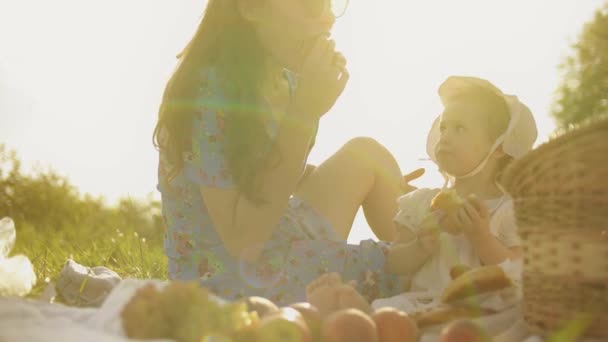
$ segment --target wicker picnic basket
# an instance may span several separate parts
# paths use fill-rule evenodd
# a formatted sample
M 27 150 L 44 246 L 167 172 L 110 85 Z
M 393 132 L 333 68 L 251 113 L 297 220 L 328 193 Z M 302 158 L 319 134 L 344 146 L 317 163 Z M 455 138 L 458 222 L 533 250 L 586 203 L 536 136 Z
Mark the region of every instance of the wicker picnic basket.
M 536 333 L 549 334 L 576 320 L 588 325 L 584 336 L 608 338 L 608 120 L 601 120 L 575 129 L 545 143 L 509 167 L 505 172 L 502 183 L 513 199 L 520 234 L 523 241 L 524 258 L 523 287 L 524 298 L 523 313 L 529 328 Z

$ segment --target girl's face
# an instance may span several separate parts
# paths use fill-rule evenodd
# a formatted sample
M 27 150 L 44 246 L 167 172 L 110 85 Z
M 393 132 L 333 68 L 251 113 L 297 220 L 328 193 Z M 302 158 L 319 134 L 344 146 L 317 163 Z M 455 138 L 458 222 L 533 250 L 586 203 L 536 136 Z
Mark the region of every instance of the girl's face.
M 319 36 L 329 36 L 335 20 L 335 16 L 332 12 L 332 0 L 260 0 L 257 8 L 252 9 L 252 15 L 248 17 L 262 43 L 269 53 L 284 66 L 297 71 L 298 66 L 306 55 L 306 50 Z
M 463 176 L 470 172 L 482 162 L 489 152 L 494 142 L 488 131 L 487 118 L 489 114 L 482 109 L 467 101 L 455 101 L 446 105 L 445 109 L 441 116 L 440 123 L 440 139 L 435 151 L 440 169 L 455 177 Z

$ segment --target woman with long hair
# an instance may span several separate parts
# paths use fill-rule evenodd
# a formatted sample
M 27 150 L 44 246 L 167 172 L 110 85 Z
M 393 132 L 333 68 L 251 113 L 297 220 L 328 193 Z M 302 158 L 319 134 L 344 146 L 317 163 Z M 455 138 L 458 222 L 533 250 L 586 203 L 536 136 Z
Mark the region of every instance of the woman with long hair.
M 221 296 L 230 299 L 259 294 L 280 304 L 304 300 L 306 284 L 324 272 L 340 272 L 345 279 L 358 281 L 359 289 L 370 298 L 398 293 L 397 278 L 383 273 L 385 244 L 369 240 L 355 246 L 345 243 L 358 208 L 362 206 L 368 223 L 379 240 L 393 240 L 396 234 L 392 220 L 397 211 L 396 199 L 409 188 L 391 154 L 372 138 L 354 138 L 317 168 L 305 164 L 321 118 L 328 112 L 344 89 L 349 77 L 344 56 L 336 51 L 330 33 L 340 4 L 327 0 L 209 0 L 201 23 L 190 42 L 179 56 L 179 63 L 165 90 L 154 135 L 155 144 L 159 150 L 158 188 L 162 195 L 163 214 L 166 224 L 165 248 L 170 279 L 198 280 Z

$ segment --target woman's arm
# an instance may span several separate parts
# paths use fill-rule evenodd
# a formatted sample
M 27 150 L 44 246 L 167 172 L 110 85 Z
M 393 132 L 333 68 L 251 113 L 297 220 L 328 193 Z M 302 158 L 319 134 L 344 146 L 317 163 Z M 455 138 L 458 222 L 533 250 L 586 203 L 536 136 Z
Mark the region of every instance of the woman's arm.
M 305 182 L 306 178 L 316 169 L 316 166 L 315 165 L 307 164 L 306 165 L 302 174 L 300 178 L 298 183 L 298 187 Z
M 296 188 L 306 161 L 314 131 L 321 116 L 328 112 L 344 89 L 350 75 L 344 68 L 345 62 L 340 54 L 336 52 L 334 43 L 320 36 L 301 66 L 298 82 L 285 117 L 282 122 L 269 156 L 266 168 L 260 171 L 255 181 L 265 203 L 256 205 L 234 190 L 221 189 L 201 186 L 201 192 L 215 227 L 226 248 L 231 255 L 249 260 L 256 259 L 264 244 L 271 236 L 287 207 L 289 198 Z M 337 60 L 342 62 L 336 65 Z

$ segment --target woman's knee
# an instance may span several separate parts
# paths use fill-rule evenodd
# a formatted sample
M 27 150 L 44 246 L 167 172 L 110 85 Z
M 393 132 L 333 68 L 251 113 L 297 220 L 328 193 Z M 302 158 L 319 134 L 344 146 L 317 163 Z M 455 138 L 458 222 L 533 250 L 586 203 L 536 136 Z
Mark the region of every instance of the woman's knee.
M 369 137 L 363 136 L 353 138 L 346 143 L 342 148 L 343 151 L 348 152 L 353 152 L 359 154 L 363 153 L 364 154 L 374 155 L 378 155 L 378 153 L 388 153 L 388 150 L 380 143 L 376 139 Z

